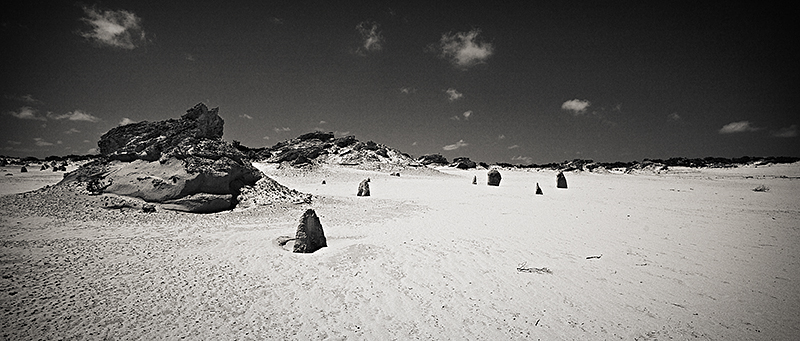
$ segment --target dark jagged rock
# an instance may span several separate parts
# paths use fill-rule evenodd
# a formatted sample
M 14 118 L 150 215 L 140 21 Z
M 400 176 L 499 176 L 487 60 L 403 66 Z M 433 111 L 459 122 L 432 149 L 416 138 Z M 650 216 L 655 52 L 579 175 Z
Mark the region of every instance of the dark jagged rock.
M 563 172 L 559 172 L 557 175 L 557 188 L 561 188 L 566 189 L 568 188 L 567 183 L 566 177 L 564 176 Z
M 502 177 L 500 173 L 497 169 L 491 169 L 487 174 L 488 179 L 487 184 L 491 186 L 499 186 Z
M 24 166 L 22 166 L 20 171 L 21 173 L 25 173 L 28 172 L 27 168 Z
M 543 193 L 537 181 L 536 186 L 536 193 L 534 194 L 539 195 L 543 195 Z
M 142 211 L 145 213 L 155 213 L 156 211 L 156 206 L 153 204 L 147 203 L 142 205 Z
M 445 165 L 449 164 L 449 163 L 445 157 L 440 154 L 427 154 L 421 156 L 417 158 L 417 161 L 424 165 Z
M 358 190 L 357 196 L 370 196 L 370 190 L 369 185 L 370 179 L 368 178 L 366 179 L 361 181 L 359 185 Z
M 450 165 L 452 167 L 454 167 L 460 169 L 469 169 L 476 168 L 477 164 L 466 157 L 456 157 Z
M 477 176 L 474 176 L 473 179 L 472 183 L 473 185 L 477 185 Z
M 308 209 L 301 218 L 296 234 L 293 252 L 296 253 L 312 253 L 323 247 L 328 247 L 322 226 L 318 217 L 313 209 Z
M 157 161 L 163 153 L 188 140 L 195 141 L 206 139 L 220 139 L 223 134 L 224 121 L 218 114 L 218 107 L 210 110 L 202 103 L 190 109 L 179 120 L 173 119 L 156 122 L 143 121 L 114 128 L 101 136 L 98 145 L 101 155 L 105 156 L 112 160 L 129 161 L 140 159 L 148 161 Z

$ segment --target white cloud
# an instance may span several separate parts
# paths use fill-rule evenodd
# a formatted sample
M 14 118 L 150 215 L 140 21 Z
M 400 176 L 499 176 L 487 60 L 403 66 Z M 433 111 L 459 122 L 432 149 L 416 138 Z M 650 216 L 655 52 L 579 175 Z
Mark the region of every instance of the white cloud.
M 586 100 L 573 99 L 565 102 L 561 105 L 562 110 L 571 111 L 575 115 L 579 115 L 585 113 L 586 109 L 592 104 Z
M 773 132 L 772 136 L 777 137 L 789 138 L 798 136 L 798 129 L 797 125 L 790 125 L 792 126 L 782 128 L 775 132 Z
M 87 150 L 87 154 L 99 154 L 99 149 L 96 147 L 92 148 L 91 148 Z
M 360 34 L 363 41 L 362 46 L 356 51 L 363 56 L 366 52 L 373 52 L 382 50 L 382 45 L 384 41 L 384 38 L 378 30 L 378 24 L 373 22 L 364 21 L 360 23 L 356 26 L 356 29 Z
M 471 111 L 467 111 L 462 114 L 463 115 L 465 120 L 468 120 L 470 116 L 471 117 L 473 112 Z
M 46 118 L 37 114 L 37 110 L 29 107 L 21 107 L 18 112 L 8 112 L 12 116 L 20 119 L 31 120 L 35 120 L 46 121 Z
M 448 151 L 457 149 L 463 147 L 470 145 L 462 140 L 460 140 L 454 144 L 444 146 L 443 149 Z
M 450 88 L 444 91 L 448 94 L 448 100 L 451 102 L 462 98 L 463 96 L 464 95 L 456 90 L 457 89 Z
M 498 136 L 498 140 L 499 139 L 501 140 L 506 138 L 506 136 L 502 134 Z
M 261 139 L 268 140 L 271 138 L 269 136 L 265 136 Z
M 322 120 L 318 123 L 322 125 L 323 124 L 327 124 L 327 122 L 323 120 Z
M 521 164 L 529 164 L 533 163 L 533 159 L 531 157 L 525 156 L 515 156 L 510 159 L 513 161 L 520 161 Z
M 273 130 L 277 133 L 286 132 L 291 131 L 291 129 L 287 127 L 275 127 Z
M 119 126 L 131 124 L 135 123 L 137 122 L 129 118 L 125 117 L 118 123 Z
M 458 121 L 460 120 L 460 116 L 456 115 L 452 116 L 449 118 L 452 120 Z
M 668 115 L 668 119 L 671 121 L 675 121 L 675 122 L 683 120 L 682 119 L 682 117 L 676 112 L 674 112 Z
M 407 94 L 416 93 L 417 89 L 412 87 L 402 87 L 404 88 L 400 88 L 400 92 Z
M 519 148 L 519 145 L 514 145 L 507 147 L 507 149 L 514 149 Z
M 80 133 L 80 130 L 74 129 L 76 128 L 72 128 L 68 130 L 63 133 L 70 135 L 68 134 L 71 134 Z
M 80 110 L 75 110 L 62 115 L 56 115 L 48 112 L 48 117 L 55 120 L 59 120 L 66 119 L 72 121 L 76 121 L 97 122 L 101 119 L 90 114 L 84 112 Z
M 440 57 L 447 59 L 454 65 L 463 69 L 485 62 L 493 53 L 493 48 L 492 44 L 483 42 L 477 38 L 480 33 L 480 29 L 474 29 L 468 32 L 448 33 L 443 34 L 438 45 L 441 51 Z
M 748 132 L 760 130 L 760 128 L 753 127 L 749 121 L 740 121 L 736 122 L 733 122 L 725 125 L 719 130 L 719 134 L 726 134 L 744 132 Z
M 43 147 L 44 146 L 51 146 L 54 144 L 49 142 L 48 142 L 41 138 L 34 138 L 35 144 L 37 146 Z
M 8 140 L 7 141 L 8 144 L 16 145 L 20 145 L 21 143 L 20 141 Z
M 101 45 L 131 50 L 144 44 L 146 40 L 146 36 L 141 26 L 141 18 L 131 12 L 124 10 L 115 11 L 111 10 L 104 10 L 93 7 L 82 6 L 86 16 L 80 19 L 90 26 L 88 31 L 83 31 L 78 33 L 83 37 L 94 41 Z
M 241 114 L 243 115 L 240 115 L 238 116 L 246 119 L 251 120 L 253 119 L 253 117 L 247 114 Z

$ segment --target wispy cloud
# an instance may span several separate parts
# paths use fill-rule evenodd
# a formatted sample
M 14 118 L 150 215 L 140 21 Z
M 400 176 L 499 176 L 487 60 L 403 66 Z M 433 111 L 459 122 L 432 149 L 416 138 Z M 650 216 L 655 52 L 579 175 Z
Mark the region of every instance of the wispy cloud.
M 473 112 L 470 110 L 471 111 L 467 111 L 463 113 L 462 112 L 462 117 L 463 116 L 465 120 L 467 120 L 472 116 Z
M 739 121 L 737 122 L 733 122 L 725 125 L 719 130 L 719 134 L 728 134 L 735 133 L 756 131 L 762 128 L 757 128 L 752 125 L 749 121 Z
M 448 100 L 451 102 L 455 101 L 462 98 L 463 94 L 459 92 L 455 89 L 454 88 L 450 88 L 446 90 L 445 91 L 445 92 L 448 96 Z
M 269 136 L 265 136 L 261 139 L 268 140 L 271 138 Z
M 447 33 L 443 34 L 439 43 L 440 57 L 448 60 L 455 66 L 464 69 L 485 62 L 494 52 L 493 47 L 491 43 L 482 42 L 478 37 L 481 31 L 477 28 L 467 32 Z
M 31 94 L 28 94 L 24 95 L 20 95 L 22 96 L 14 95 L 5 95 L 4 97 L 8 99 L 19 101 L 31 104 L 42 104 L 42 101 L 39 100 L 35 98 Z
M 291 129 L 287 127 L 275 127 L 273 130 L 277 133 L 286 132 L 291 131 Z
M 510 159 L 513 161 L 518 161 L 522 164 L 529 164 L 533 163 L 533 159 L 531 157 L 525 156 L 515 156 Z
M 30 120 L 35 120 L 46 121 L 45 117 L 38 114 L 37 110 L 26 106 L 27 107 L 22 107 L 17 111 L 13 111 L 9 112 L 10 115 L 19 119 Z
M 77 32 L 83 37 L 93 41 L 103 46 L 107 46 L 124 49 L 131 50 L 144 45 L 146 41 L 146 35 L 141 26 L 141 18 L 129 11 L 123 10 L 116 11 L 99 9 L 95 6 L 90 7 L 86 6 L 81 6 L 86 16 L 80 19 L 90 27 L 85 31 Z
M 798 136 L 798 129 L 797 125 L 790 125 L 792 126 L 782 128 L 772 133 L 772 136 L 777 137 L 785 138 L 789 138 Z
M 15 145 L 19 145 L 23 142 L 12 140 L 7 140 L 8 145 L 9 144 Z
M 509 149 L 509 150 L 519 148 L 519 145 L 518 145 L 514 144 L 516 145 L 512 145 L 508 147 L 506 148 Z
M 41 138 L 37 138 L 39 137 L 32 139 L 35 141 L 35 145 L 38 146 L 42 147 L 47 146 L 51 146 L 55 144 L 48 142 Z
M 497 138 L 500 140 L 504 139 L 507 137 L 503 134 L 499 134 Z
M 69 134 L 67 135 L 73 134 L 80 133 L 80 130 L 73 128 L 70 129 L 64 132 L 64 134 Z
M 384 38 L 378 29 L 379 25 L 374 22 L 365 21 L 360 23 L 355 27 L 361 36 L 362 44 L 357 51 L 357 54 L 364 55 L 368 52 L 373 52 L 380 51 L 384 42 Z
M 453 150 L 459 149 L 459 148 L 468 146 L 469 144 L 463 141 L 464 140 L 460 140 L 454 144 L 447 145 L 443 147 L 443 149 L 448 151 Z
M 280 25 L 284 24 L 284 20 L 276 17 L 272 17 L 268 19 L 272 24 L 276 25 Z
M 129 118 L 125 117 L 118 123 L 119 126 L 131 124 L 135 123 L 137 122 Z
M 412 87 L 402 87 L 401 89 L 400 87 L 400 92 L 405 94 L 409 94 L 416 93 L 417 89 Z
M 586 112 L 587 108 L 592 104 L 587 100 L 572 99 L 565 102 L 561 105 L 562 110 L 568 111 L 577 116 L 582 114 Z
M 244 118 L 250 120 L 254 119 L 253 118 L 253 117 L 247 114 L 241 114 L 243 115 L 239 115 L 239 117 Z
M 56 120 L 61 120 L 66 119 L 72 121 L 99 122 L 101 119 L 97 117 L 80 110 L 75 110 L 62 115 L 51 114 L 53 113 L 48 113 L 47 117 Z
M 667 116 L 668 120 L 675 122 L 677 122 L 682 121 L 682 117 L 676 112 L 673 112 Z

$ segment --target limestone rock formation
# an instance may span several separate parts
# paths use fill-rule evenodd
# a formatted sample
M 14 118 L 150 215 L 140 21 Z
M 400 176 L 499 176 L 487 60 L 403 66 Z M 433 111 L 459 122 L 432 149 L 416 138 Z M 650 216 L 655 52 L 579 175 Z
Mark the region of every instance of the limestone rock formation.
M 300 220 L 300 223 L 297 229 L 293 252 L 296 253 L 312 253 L 323 247 L 328 247 L 322 226 L 318 217 L 313 209 L 308 209 L 303 215 Z
M 568 188 L 567 183 L 567 181 L 562 171 L 557 174 L 557 188 L 561 188 L 566 189 Z
M 500 173 L 497 169 L 492 169 L 487 173 L 488 181 L 488 185 L 493 186 L 499 186 L 502 177 Z
M 370 190 L 369 185 L 370 179 L 368 178 L 366 179 L 361 181 L 359 185 L 358 190 L 357 196 L 370 196 Z
M 454 167 L 460 169 L 467 169 L 476 168 L 477 164 L 466 157 L 456 157 L 450 165 L 452 167 Z
M 421 166 L 408 155 L 390 147 L 371 141 L 363 142 L 358 140 L 353 136 L 335 138 L 333 133 L 317 131 L 301 135 L 296 138 L 280 142 L 271 147 L 256 150 L 247 148 L 249 154 L 251 158 L 271 163 L 286 163 L 293 167 L 304 167 L 325 164 L 356 166 L 368 169 L 380 169 L 382 165 L 392 169 L 410 166 L 414 167 Z
M 219 117 L 217 107 L 210 110 L 201 103 L 188 110 L 181 118 L 155 122 L 142 122 L 116 127 L 101 136 L 98 146 L 103 157 L 83 165 L 78 170 L 67 174 L 62 182 L 98 180 L 110 185 L 103 192 L 140 198 L 149 202 L 166 203 L 162 208 L 201 213 L 215 212 L 233 208 L 237 202 L 237 197 L 244 186 L 252 186 L 264 175 L 253 166 L 243 153 L 222 139 L 224 121 Z
M 28 172 L 27 168 L 24 166 L 22 166 L 20 171 L 21 173 L 25 173 Z
M 543 193 L 537 181 L 536 186 L 536 190 L 535 194 L 538 195 L 543 195 Z
M 473 179 L 472 183 L 473 185 L 477 185 L 477 176 L 474 176 Z
M 421 156 L 417 158 L 417 161 L 424 165 L 437 165 L 441 166 L 449 164 L 449 163 L 445 157 L 444 157 L 440 154 L 427 154 Z

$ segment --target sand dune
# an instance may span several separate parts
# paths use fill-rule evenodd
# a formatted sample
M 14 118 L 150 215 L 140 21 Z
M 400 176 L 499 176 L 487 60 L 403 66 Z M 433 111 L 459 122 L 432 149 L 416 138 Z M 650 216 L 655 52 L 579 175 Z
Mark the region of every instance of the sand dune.
M 289 188 L 316 195 L 311 205 L 269 206 L 205 215 L 161 211 L 148 215 L 135 207 L 102 208 L 122 199 L 111 196 L 86 197 L 75 191 L 52 188 L 1 197 L 2 273 L 0 299 L 3 303 L 2 330 L 3 339 L 131 339 L 488 339 L 599 340 L 724 339 L 789 340 L 800 333 L 800 253 L 796 247 L 800 238 L 800 164 L 718 169 L 677 169 L 661 175 L 568 173 L 569 190 L 555 189 L 555 171 L 504 171 L 500 187 L 485 186 L 486 172 L 442 169 L 443 174 L 419 173 L 393 177 L 385 173 L 332 167 L 297 175 L 264 163 L 256 166 Z M 293 235 L 300 216 L 309 207 L 317 210 L 330 246 L 312 254 L 293 254 L 273 243 L 279 235 Z M 358 182 L 370 176 L 371 197 L 355 197 Z M 13 193 L 20 189 L 3 178 L 2 193 Z M 758 185 L 770 187 L 768 192 L 753 192 Z M 545 195 L 534 196 L 536 181 Z

